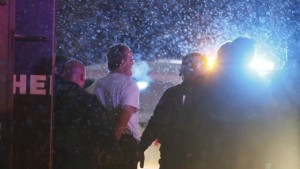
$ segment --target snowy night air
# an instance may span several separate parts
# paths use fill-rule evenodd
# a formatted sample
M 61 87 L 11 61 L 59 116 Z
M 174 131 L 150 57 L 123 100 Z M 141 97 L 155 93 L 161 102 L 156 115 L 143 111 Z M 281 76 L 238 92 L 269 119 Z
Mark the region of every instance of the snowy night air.
M 0 169 L 185 169 L 300 169 L 300 0 L 104 0 L 0 0 L 0 139 Z
M 209 59 L 216 58 L 218 48 L 225 43 L 241 36 L 253 39 L 256 44 L 255 57 L 249 62 L 249 66 L 257 72 L 259 76 L 264 77 L 270 74 L 277 76 L 288 61 L 287 53 L 295 53 L 299 57 L 299 38 L 300 24 L 299 20 L 300 14 L 300 1 L 288 0 L 220 0 L 170 0 L 160 1 L 156 0 L 128 1 L 117 0 L 109 1 L 84 0 L 78 1 L 67 0 L 57 2 L 57 36 L 56 43 L 57 55 L 65 56 L 82 60 L 87 65 L 94 65 L 106 62 L 106 54 L 109 47 L 117 43 L 123 43 L 129 46 L 133 52 L 133 56 L 136 61 L 142 61 L 142 65 L 134 64 L 133 77 L 136 79 L 141 91 L 141 102 L 140 121 L 143 130 L 148 123 L 156 104 L 164 91 L 171 86 L 181 82 L 178 73 L 182 58 L 190 52 L 199 52 L 209 56 Z M 159 157 L 158 148 L 153 144 L 146 153 L 146 163 L 149 168 L 158 168 L 157 163 Z M 285 157 L 277 161 L 289 161 L 288 167 L 298 169 L 295 153 L 300 149 L 287 153 Z M 236 164 L 236 169 L 245 168 L 260 168 L 272 169 L 280 166 L 271 162 L 267 162 L 259 166 L 249 165 L 244 168 L 240 158 L 240 167 Z M 298 122 L 291 122 L 293 126 L 298 126 Z M 292 141 L 286 145 L 295 145 Z M 215 167 L 219 169 L 227 165 Z M 295 104 L 290 108 L 295 110 Z M 271 151 L 275 154 L 281 151 Z M 261 154 L 256 157 L 263 158 Z M 294 137 L 289 133 L 289 138 Z M 217 142 L 213 147 L 218 147 Z M 245 78 L 240 74 L 241 79 Z
M 299 1 L 287 0 L 279 0 L 275 1 L 271 0 L 247 0 L 243 1 L 235 0 L 223 0 L 219 1 L 201 0 L 189 0 L 185 1 L 177 0 L 156 1 L 154 0 L 132 1 L 126 1 L 118 0 L 114 1 L 106 0 L 102 1 L 90 0 L 81 0 L 79 1 L 69 0 L 57 1 L 57 54 L 75 58 L 80 58 L 88 64 L 98 63 L 105 61 L 105 54 L 109 46 L 115 43 L 124 43 L 131 47 L 134 52 L 135 59 L 152 60 L 163 58 L 180 58 L 184 55 L 190 52 L 199 52 L 214 53 L 220 45 L 239 36 L 244 36 L 253 38 L 258 44 L 261 50 L 268 52 L 268 56 L 276 62 L 276 65 L 281 65 L 285 60 L 288 39 L 293 33 L 299 29 Z

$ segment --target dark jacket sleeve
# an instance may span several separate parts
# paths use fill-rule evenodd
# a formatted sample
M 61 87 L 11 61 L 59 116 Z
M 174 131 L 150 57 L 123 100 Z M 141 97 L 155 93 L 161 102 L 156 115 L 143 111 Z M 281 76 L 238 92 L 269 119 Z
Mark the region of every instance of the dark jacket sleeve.
M 142 135 L 140 145 L 140 149 L 141 151 L 145 151 L 151 144 L 154 140 L 160 137 L 165 131 L 169 123 L 170 116 L 172 113 L 170 108 L 171 104 L 170 99 L 173 96 L 170 96 L 170 89 L 168 89 L 163 95 L 161 98 L 154 111 L 154 113 L 149 122 Z
M 112 127 L 109 123 L 107 118 L 105 108 L 99 102 L 96 96 L 92 95 L 89 96 L 91 97 L 88 105 L 89 105 L 94 117 L 90 119 L 94 119 L 93 123 L 96 130 L 97 136 L 98 138 L 99 136 L 100 143 L 101 148 L 106 152 L 109 152 L 114 153 L 121 150 L 118 143 L 114 136 L 113 132 Z

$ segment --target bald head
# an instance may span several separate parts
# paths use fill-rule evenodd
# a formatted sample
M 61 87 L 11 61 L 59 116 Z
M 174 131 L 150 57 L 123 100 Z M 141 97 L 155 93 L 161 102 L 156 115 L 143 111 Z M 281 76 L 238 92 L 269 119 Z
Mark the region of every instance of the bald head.
M 63 72 L 62 76 L 64 79 L 64 80 L 73 82 L 77 84 L 81 87 L 85 86 L 84 85 L 85 79 L 85 67 L 83 63 L 77 60 L 71 60 L 65 63 Z

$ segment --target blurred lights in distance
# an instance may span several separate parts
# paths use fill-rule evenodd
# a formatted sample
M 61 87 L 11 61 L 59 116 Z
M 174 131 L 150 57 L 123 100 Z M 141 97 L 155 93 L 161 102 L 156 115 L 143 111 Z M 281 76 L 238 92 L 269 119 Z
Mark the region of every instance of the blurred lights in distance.
M 149 83 L 145 81 L 138 81 L 137 83 L 139 90 L 143 90 L 147 88 L 149 85 Z
M 177 64 L 181 65 L 182 64 L 182 60 L 172 59 L 169 61 L 171 64 Z

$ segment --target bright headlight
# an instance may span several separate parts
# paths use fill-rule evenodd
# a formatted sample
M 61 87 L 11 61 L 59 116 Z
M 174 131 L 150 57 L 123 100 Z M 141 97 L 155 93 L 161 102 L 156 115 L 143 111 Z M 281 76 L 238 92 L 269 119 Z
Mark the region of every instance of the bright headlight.
M 139 89 L 142 90 L 146 89 L 148 87 L 149 83 L 145 81 L 138 81 L 137 84 Z
M 264 77 L 268 74 L 272 72 L 274 69 L 274 63 L 272 61 L 264 59 L 264 58 L 255 57 L 251 62 L 250 65 L 251 68 L 259 74 L 257 75 Z

